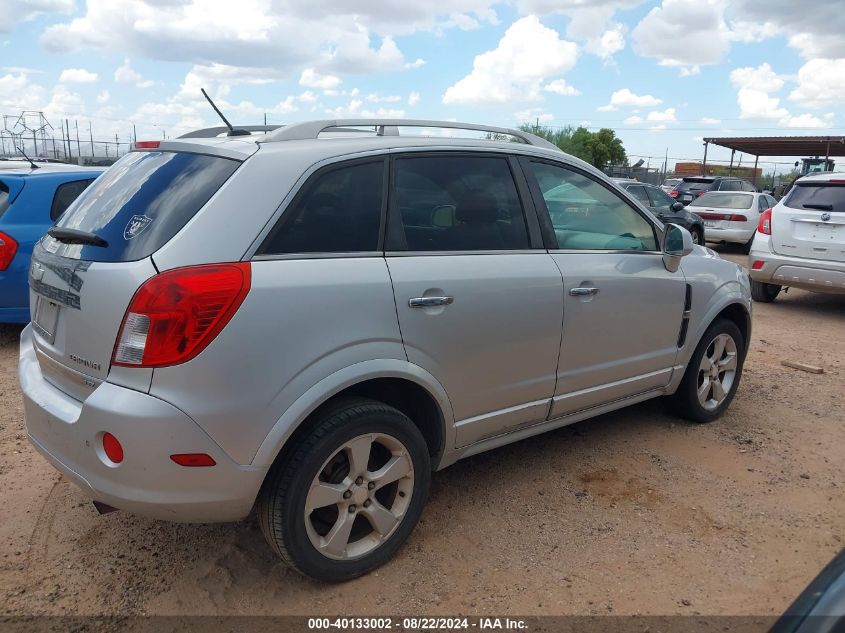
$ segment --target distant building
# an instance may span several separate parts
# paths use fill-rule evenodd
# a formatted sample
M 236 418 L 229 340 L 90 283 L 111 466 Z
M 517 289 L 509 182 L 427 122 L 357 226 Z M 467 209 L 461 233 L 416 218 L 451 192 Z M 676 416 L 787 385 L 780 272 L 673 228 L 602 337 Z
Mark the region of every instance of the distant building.
M 754 181 L 762 176 L 762 168 L 757 168 L 734 165 L 732 169 L 724 165 L 707 164 L 706 169 L 706 173 L 702 174 L 702 162 L 678 162 L 675 166 L 674 176 L 679 177 L 689 177 L 705 175 L 708 176 L 725 176 L 730 175 Z

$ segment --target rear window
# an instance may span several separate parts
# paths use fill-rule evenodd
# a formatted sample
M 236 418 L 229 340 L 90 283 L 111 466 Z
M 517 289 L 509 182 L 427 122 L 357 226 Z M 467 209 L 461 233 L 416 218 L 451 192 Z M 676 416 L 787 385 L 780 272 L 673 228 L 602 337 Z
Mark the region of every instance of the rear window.
M 715 182 L 711 179 L 685 179 L 676 185 L 675 189 L 679 191 L 696 190 L 710 190 Z
M 59 227 L 91 232 L 107 241 L 108 246 L 74 245 L 65 244 L 48 237 L 45 246 L 49 251 L 71 258 L 105 262 L 134 261 L 151 255 L 173 237 L 205 204 L 241 164 L 237 161 L 220 157 L 196 154 L 167 152 L 132 152 L 119 160 L 83 192 L 70 206 L 57 223 Z
M 834 212 L 845 212 L 845 183 L 818 182 L 818 183 L 795 184 L 784 204 L 789 207 L 797 209 L 805 209 Z
M 731 209 L 750 209 L 754 200 L 753 195 L 748 194 L 725 192 L 709 192 L 691 202 L 689 206 L 702 207 L 713 207 Z

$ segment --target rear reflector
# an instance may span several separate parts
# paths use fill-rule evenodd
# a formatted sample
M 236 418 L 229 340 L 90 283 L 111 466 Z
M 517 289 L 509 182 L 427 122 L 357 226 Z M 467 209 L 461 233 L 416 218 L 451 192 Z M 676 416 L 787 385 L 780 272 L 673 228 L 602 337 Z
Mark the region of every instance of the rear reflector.
M 134 367 L 159 367 L 183 363 L 195 357 L 212 342 L 238 309 L 249 291 L 251 280 L 251 268 L 248 262 L 229 263 L 195 266 L 171 270 L 150 278 L 137 291 L 128 308 L 116 343 L 112 361 L 114 365 Z
M 215 460 L 209 455 L 202 453 L 190 453 L 186 454 L 175 454 L 170 456 L 170 459 L 180 466 L 189 467 L 208 467 L 215 466 L 216 464 Z
M 766 262 L 758 260 L 753 262 L 752 267 L 753 270 L 760 270 L 764 267 L 765 263 Z
M 702 219 L 713 220 L 719 220 L 734 221 L 743 222 L 747 221 L 747 217 L 743 215 L 728 215 L 713 213 L 697 213 Z
M 0 231 L 0 271 L 4 271 L 7 270 L 15 256 L 18 249 L 18 242 L 6 233 Z
M 111 462 L 118 464 L 122 462 L 124 457 L 124 454 L 122 446 L 115 436 L 107 432 L 103 435 L 102 440 L 103 448 L 106 455 Z
M 134 149 L 155 149 L 159 147 L 161 141 L 138 141 L 134 143 Z
M 772 208 L 768 208 L 761 214 L 759 220 L 757 230 L 759 232 L 766 235 L 771 235 L 771 225 L 772 215 L 773 211 Z

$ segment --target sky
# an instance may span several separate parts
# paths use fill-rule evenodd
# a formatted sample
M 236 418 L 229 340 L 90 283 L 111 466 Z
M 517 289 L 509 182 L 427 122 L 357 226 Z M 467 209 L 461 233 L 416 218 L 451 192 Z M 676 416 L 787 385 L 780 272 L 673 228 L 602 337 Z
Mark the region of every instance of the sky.
M 138 139 L 170 137 L 219 122 L 199 91 L 204 87 L 234 124 L 283 123 L 320 118 L 357 117 L 400 117 L 453 120 L 512 127 L 527 122 L 553 126 L 610 127 L 621 137 L 630 156 L 658 167 L 667 153 L 670 159 L 702 159 L 704 136 L 845 134 L 845 0 L 826 0 L 812 4 L 791 0 L 165 0 L 0 0 L 0 114 L 17 116 L 21 110 L 41 110 L 55 129 L 65 117 L 79 123 L 85 137 L 89 120 L 95 137 L 128 140 L 134 124 Z M 731 151 L 710 147 L 707 160 L 728 160 Z

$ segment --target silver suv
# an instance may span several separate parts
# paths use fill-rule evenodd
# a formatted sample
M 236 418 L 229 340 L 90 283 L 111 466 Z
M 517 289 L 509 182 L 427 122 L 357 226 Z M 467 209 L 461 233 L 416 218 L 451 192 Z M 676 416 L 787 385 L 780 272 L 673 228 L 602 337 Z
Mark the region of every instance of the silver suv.
M 784 287 L 793 287 L 820 293 L 845 294 L 845 173 L 828 172 L 799 178 L 788 194 L 773 207 L 766 210 L 761 214 L 749 256 L 749 266 L 754 301 L 772 302 Z
M 255 507 L 268 542 L 286 562 L 315 579 L 340 580 L 363 574 L 388 560 L 410 534 L 423 510 L 432 472 L 472 455 L 657 396 L 668 396 L 681 414 L 699 423 L 715 419 L 728 407 L 738 387 L 751 329 L 749 279 L 740 267 L 693 243 L 686 229 L 662 223 L 603 174 L 536 137 L 521 131 L 438 122 L 346 120 L 299 123 L 262 134 L 220 137 L 198 132 L 174 141 L 141 142 L 86 190 L 35 249 L 30 275 L 32 322 L 22 333 L 19 369 L 29 437 L 36 448 L 105 511 L 116 508 L 168 520 L 206 522 L 242 519 Z M 419 126 L 481 131 L 487 139 L 399 135 Z

